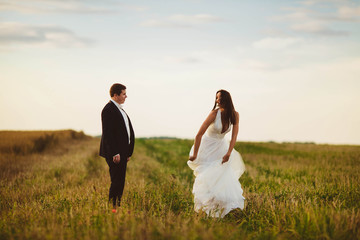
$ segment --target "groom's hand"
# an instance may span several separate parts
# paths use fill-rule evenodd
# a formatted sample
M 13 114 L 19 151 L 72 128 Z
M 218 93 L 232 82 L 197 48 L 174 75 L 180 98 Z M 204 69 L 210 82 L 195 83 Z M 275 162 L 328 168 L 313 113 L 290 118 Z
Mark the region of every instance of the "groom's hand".
M 128 157 L 127 160 L 128 162 L 130 159 L 130 157 Z
M 114 156 L 113 157 L 113 161 L 116 165 L 117 164 L 120 162 L 120 155 L 118 154 Z

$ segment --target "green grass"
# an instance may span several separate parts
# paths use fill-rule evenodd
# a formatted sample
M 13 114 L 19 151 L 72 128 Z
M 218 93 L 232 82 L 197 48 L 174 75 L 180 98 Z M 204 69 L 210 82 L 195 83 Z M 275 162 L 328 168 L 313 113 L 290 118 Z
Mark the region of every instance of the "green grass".
M 242 154 L 247 170 L 240 179 L 246 199 L 245 210 L 235 210 L 222 219 L 209 218 L 204 213 L 196 214 L 193 209 L 192 185 L 194 180 L 193 174 L 186 164 L 189 151 L 193 141 L 177 139 L 137 139 L 134 155 L 129 163 L 122 205 L 117 214 L 111 213 L 107 200 L 108 189 L 110 182 L 108 170 L 105 160 L 97 156 L 99 145 L 99 138 L 79 138 L 67 143 L 56 143 L 62 147 L 56 151 L 54 146 L 40 153 L 31 153 L 27 166 L 3 175 L 0 181 L 0 239 L 290 239 L 360 239 L 360 146 L 340 146 L 292 143 L 262 143 L 240 142 L 234 147 Z M 16 155 L 1 155 L 0 161 L 10 162 L 14 159 L 24 159 Z

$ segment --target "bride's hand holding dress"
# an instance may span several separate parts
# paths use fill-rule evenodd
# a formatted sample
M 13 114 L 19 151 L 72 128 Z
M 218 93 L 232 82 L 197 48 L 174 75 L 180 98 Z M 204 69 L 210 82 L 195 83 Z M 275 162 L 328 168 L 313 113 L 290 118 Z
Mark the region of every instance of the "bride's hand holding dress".
M 228 162 L 230 156 L 231 155 L 227 153 L 223 158 L 222 163 L 223 164 L 227 162 Z
M 232 151 L 235 145 L 239 129 L 239 116 L 238 112 L 235 112 L 236 120 L 235 124 L 233 124 L 232 135 L 231 140 L 229 146 L 228 152 L 226 154 L 223 158 L 222 164 L 228 162 L 229 159 Z M 226 134 L 226 131 L 225 132 Z
M 196 156 L 190 156 L 189 159 L 190 161 L 194 161 L 196 158 Z

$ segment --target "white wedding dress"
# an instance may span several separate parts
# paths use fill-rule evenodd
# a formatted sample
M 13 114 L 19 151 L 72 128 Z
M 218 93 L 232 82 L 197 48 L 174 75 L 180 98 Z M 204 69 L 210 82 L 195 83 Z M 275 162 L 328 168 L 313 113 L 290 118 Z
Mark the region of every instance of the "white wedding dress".
M 243 209 L 245 198 L 242 196 L 243 192 L 239 179 L 245 170 L 245 166 L 240 155 L 236 150 L 232 150 L 229 161 L 223 164 L 221 163 L 223 156 L 227 153 L 229 146 L 229 142 L 224 137 L 227 133 L 231 131 L 231 126 L 222 134 L 221 110 L 218 110 L 214 122 L 208 127 L 207 131 L 202 138 L 197 157 L 194 161 L 188 161 L 187 164 L 193 170 L 196 177 L 193 187 L 194 201 L 194 208 L 196 212 L 203 211 L 212 217 L 223 217 L 233 209 L 238 208 Z M 190 152 L 190 156 L 193 155 L 194 145 Z

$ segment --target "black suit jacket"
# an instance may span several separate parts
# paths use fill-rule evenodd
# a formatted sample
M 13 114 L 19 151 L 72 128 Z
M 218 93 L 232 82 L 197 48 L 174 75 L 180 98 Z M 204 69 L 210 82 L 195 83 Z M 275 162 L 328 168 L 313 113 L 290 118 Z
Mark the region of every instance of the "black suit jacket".
M 130 120 L 128 116 L 130 131 L 130 144 L 129 140 L 124 119 L 120 111 L 115 104 L 111 100 L 103 109 L 101 114 L 102 124 L 102 136 L 100 146 L 100 156 L 108 159 L 112 159 L 115 154 L 120 154 L 121 161 L 125 159 L 125 160 L 133 154 L 134 144 L 134 140 L 135 138 L 133 128 Z

